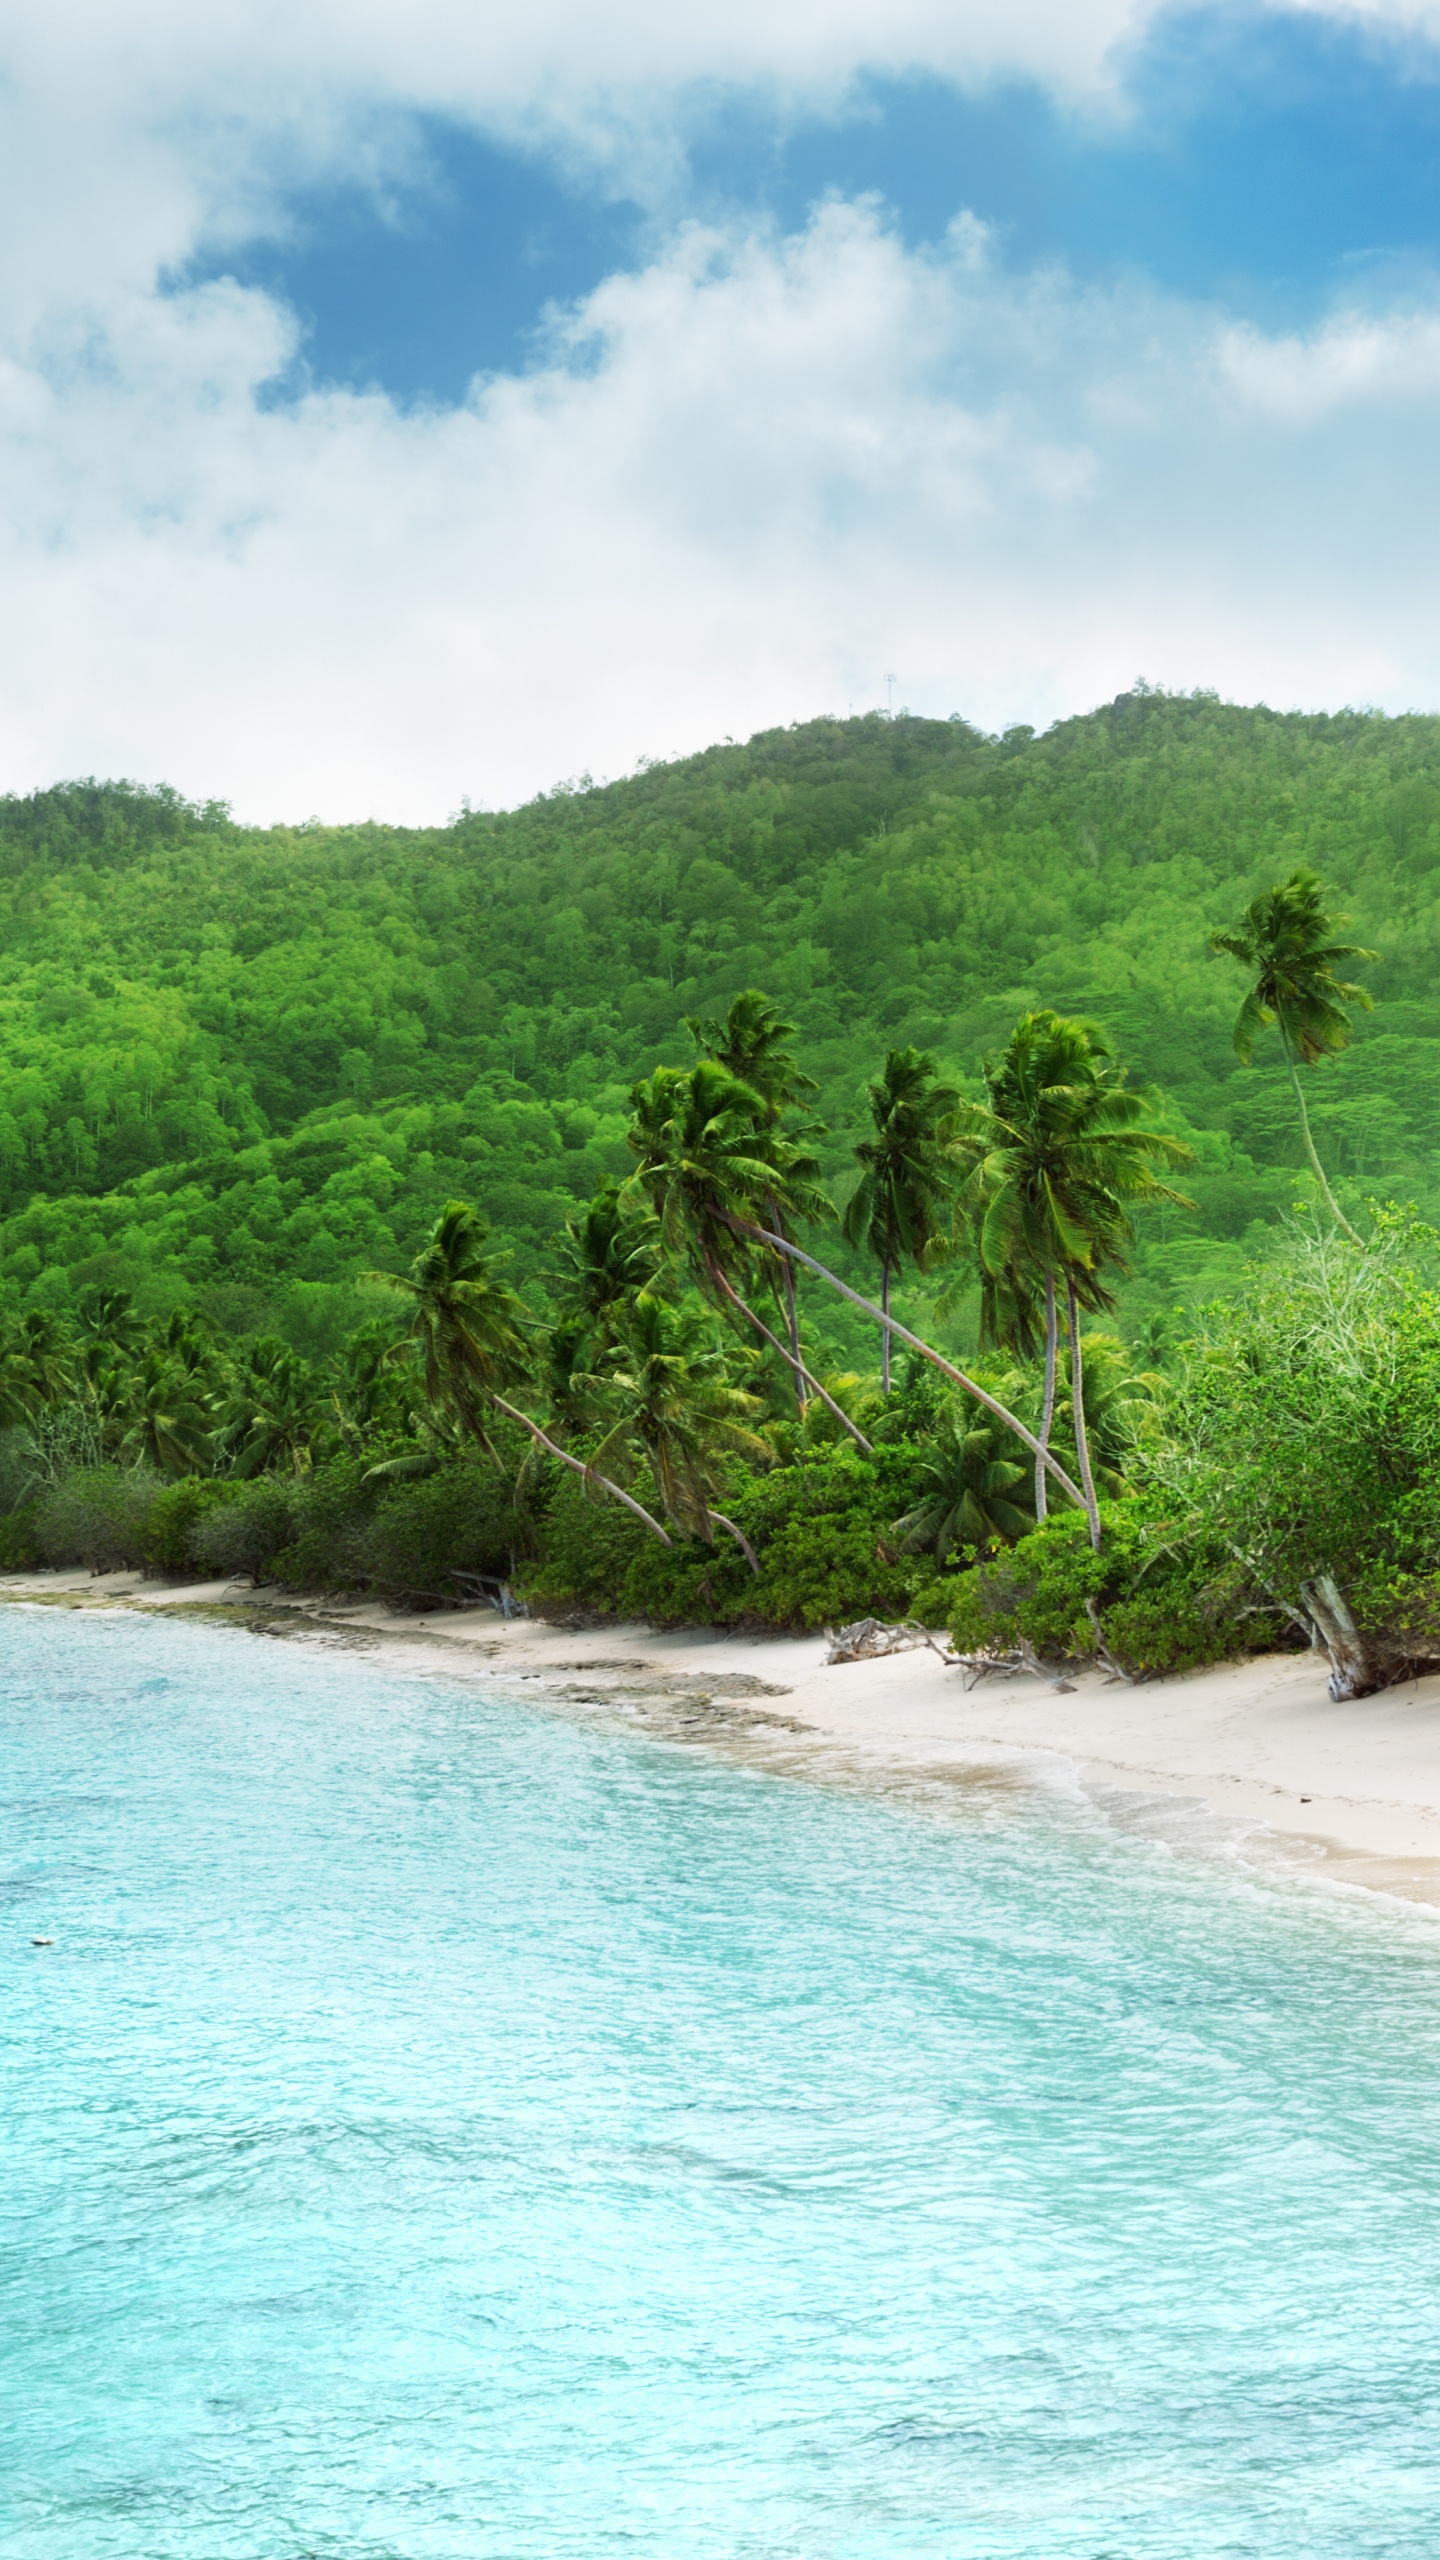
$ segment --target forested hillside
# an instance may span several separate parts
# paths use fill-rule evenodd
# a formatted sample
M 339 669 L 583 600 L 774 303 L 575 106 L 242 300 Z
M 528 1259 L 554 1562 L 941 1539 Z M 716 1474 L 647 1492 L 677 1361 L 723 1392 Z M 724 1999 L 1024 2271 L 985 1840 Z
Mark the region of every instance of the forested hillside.
M 1256 890 L 1300 861 L 1313 865 L 1380 961 L 1364 973 L 1378 1001 L 1349 1051 L 1306 1076 L 1317 1136 L 1345 1203 L 1393 1193 L 1440 1210 L 1440 1011 L 1432 992 L 1440 918 L 1440 719 L 1287 715 L 1140 691 L 1039 737 L 901 717 L 808 723 L 595 788 L 582 781 L 511 814 L 462 813 L 447 830 L 243 828 L 168 791 L 80 782 L 0 804 L 0 981 L 5 1067 L 0 1106 L 0 1280 L 6 1300 L 64 1309 L 95 1284 L 131 1289 L 143 1314 L 192 1298 L 229 1329 L 275 1328 L 319 1352 L 356 1321 L 354 1274 L 404 1264 L 447 1196 L 475 1199 L 513 1250 L 512 1278 L 541 1294 L 556 1231 L 607 1174 L 625 1170 L 625 1095 L 638 1074 L 693 1054 L 682 1021 L 757 983 L 784 1004 L 818 1093 L 823 1167 L 842 1195 L 868 1077 L 887 1047 L 916 1043 L 972 1094 L 981 1057 L 1030 1003 L 1095 1016 L 1199 1159 L 1185 1182 L 1199 1206 L 1146 1220 L 1126 1322 L 1227 1285 L 1262 1230 L 1305 1188 L 1293 1103 L 1273 1034 L 1246 1071 L 1230 1045 L 1241 974 L 1206 945 Z

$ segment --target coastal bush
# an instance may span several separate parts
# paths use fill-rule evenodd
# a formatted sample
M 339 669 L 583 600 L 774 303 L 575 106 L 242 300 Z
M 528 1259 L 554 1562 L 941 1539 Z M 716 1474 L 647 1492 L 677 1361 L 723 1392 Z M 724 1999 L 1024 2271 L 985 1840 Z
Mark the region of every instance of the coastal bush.
M 240 1488 L 228 1480 L 188 1477 L 165 1485 L 156 1493 L 147 1519 L 142 1557 L 146 1571 L 154 1575 L 194 1575 L 202 1561 L 195 1543 L 196 1527 L 214 1511 L 235 1499 Z
M 461 1574 L 481 1574 L 509 1581 L 515 1574 L 517 1553 L 530 1526 L 517 1501 L 513 1484 L 486 1458 L 447 1467 L 429 1477 L 390 1486 L 383 1492 L 365 1526 L 357 1531 L 352 1549 L 357 1577 L 394 1605 L 455 1605 L 467 1596 Z
M 0 1517 L 0 1572 L 22 1572 L 34 1569 L 42 1563 L 37 1536 L 38 1499 L 17 1505 Z
M 1130 1677 L 1153 1677 L 1224 1659 L 1277 1639 L 1280 1617 L 1255 1612 L 1251 1587 L 1218 1545 L 1176 1533 L 1176 1525 L 1133 1498 L 1101 1505 L 1103 1548 L 1092 1551 L 1085 1514 L 1072 1510 L 1053 1515 L 1009 1553 L 958 1578 L 950 1620 L 952 1640 L 961 1653 L 1004 1652 L 1028 1643 L 1045 1660 L 1070 1661 L 1093 1656 L 1102 1641 Z
M 34 1551 L 40 1563 L 54 1567 L 84 1565 L 96 1572 L 143 1568 L 147 1561 L 149 1523 L 162 1486 L 159 1478 L 142 1470 L 109 1465 L 74 1469 L 39 1496 L 34 1508 Z
M 208 1574 L 230 1578 L 268 1579 L 278 1556 L 293 1540 L 299 1487 L 295 1479 L 262 1477 L 235 1485 L 232 1498 L 197 1517 L 191 1531 L 191 1545 L 197 1564 Z
M 1335 1239 L 1299 1238 L 1285 1260 L 1256 1274 L 1243 1298 L 1209 1311 L 1200 1334 L 1181 1353 L 1170 1383 L 1135 1451 L 1132 1480 L 1148 1505 L 1180 1524 L 1178 1535 L 1217 1546 L 1249 1593 L 1242 1607 L 1268 1601 L 1280 1620 L 1301 1615 L 1301 1583 L 1331 1573 L 1365 1628 L 1381 1634 L 1394 1616 L 1421 1612 L 1440 1558 L 1440 1299 L 1427 1268 L 1440 1241 L 1413 1221 L 1381 1214 L 1371 1247 L 1363 1253 Z
M 738 1472 L 725 1506 L 755 1548 L 761 1571 L 754 1575 L 736 1541 L 718 1527 L 713 1545 L 679 1537 L 668 1551 L 634 1523 L 625 1571 L 603 1595 L 617 1612 L 665 1624 L 763 1625 L 799 1631 L 869 1614 L 891 1618 L 907 1614 L 915 1592 L 936 1580 L 933 1559 L 902 1557 L 893 1534 L 894 1522 L 915 1489 L 917 1458 L 910 1444 L 880 1449 L 867 1462 L 847 1443 L 809 1447 L 789 1467 Z M 563 1499 L 555 1505 L 544 1526 L 547 1577 L 569 1516 Z M 584 1519 L 573 1515 L 572 1527 L 582 1551 L 588 1539 Z M 567 1578 L 574 1586 L 583 1559 L 577 1555 Z
M 562 1618 L 572 1615 L 604 1617 L 625 1614 L 628 1578 L 635 1561 L 650 1550 L 663 1559 L 665 1552 L 638 1520 L 610 1499 L 590 1497 L 579 1477 L 553 1466 L 542 1476 L 543 1510 L 536 1561 L 520 1568 L 519 1587 L 526 1604 L 539 1616 Z

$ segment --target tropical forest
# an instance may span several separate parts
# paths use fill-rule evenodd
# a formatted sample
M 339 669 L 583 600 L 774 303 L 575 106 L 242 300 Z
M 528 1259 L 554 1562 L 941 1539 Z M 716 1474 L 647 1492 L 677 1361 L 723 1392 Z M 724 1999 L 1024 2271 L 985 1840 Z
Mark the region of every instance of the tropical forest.
M 248 826 L 166 789 L 87 780 L 0 802 L 0 1560 L 375 1595 L 399 1610 L 493 1603 L 556 1617 L 803 1629 L 874 1619 L 942 1631 L 972 1659 L 1098 1660 L 1126 1680 L 1322 1636 L 1352 1690 L 1440 1657 L 1440 1007 L 1440 719 L 1278 713 L 1144 688 L 1041 734 L 898 716 L 810 722 L 601 784 L 584 775 L 515 811 L 460 810 L 446 828 Z

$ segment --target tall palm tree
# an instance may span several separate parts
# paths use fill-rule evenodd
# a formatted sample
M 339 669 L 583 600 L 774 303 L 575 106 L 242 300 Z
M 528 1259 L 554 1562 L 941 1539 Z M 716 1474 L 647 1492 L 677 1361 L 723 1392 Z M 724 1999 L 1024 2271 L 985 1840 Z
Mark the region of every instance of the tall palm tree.
M 740 1317 L 780 1355 L 868 1455 L 871 1444 L 807 1368 L 800 1355 L 780 1342 L 749 1302 L 750 1272 L 775 1268 L 768 1245 L 792 1252 L 782 1228 L 763 1230 L 755 1215 L 768 1216 L 772 1203 L 785 1221 L 829 1213 L 815 1163 L 770 1120 L 761 1097 L 717 1061 L 704 1059 L 688 1070 L 663 1067 L 633 1089 L 629 1144 L 640 1161 L 624 1190 L 650 1201 L 662 1247 L 672 1261 L 686 1263 L 702 1292 Z
M 908 1259 L 920 1264 L 941 1237 L 941 1212 L 953 1169 L 947 1143 L 950 1121 L 961 1097 L 953 1087 L 936 1081 L 934 1059 L 909 1047 L 888 1051 L 881 1077 L 866 1088 L 875 1136 L 860 1141 L 852 1152 L 863 1171 L 841 1222 L 848 1241 L 869 1251 L 881 1268 L 880 1306 L 888 1318 L 891 1274 Z M 888 1398 L 891 1386 L 891 1339 L 887 1328 L 882 1335 L 882 1392 Z
M 648 1461 L 665 1514 L 681 1533 L 711 1543 L 716 1523 L 740 1544 L 754 1573 L 760 1570 L 752 1546 L 734 1521 L 716 1507 L 725 1457 L 769 1458 L 769 1449 L 752 1426 L 759 1399 L 732 1384 L 708 1313 L 694 1304 L 676 1306 L 647 1291 L 637 1297 L 624 1324 L 617 1369 L 595 1383 L 618 1414 L 591 1462 L 621 1472 L 634 1448 Z
M 760 990 L 751 988 L 735 996 L 724 1019 L 687 1017 L 685 1023 L 701 1055 L 723 1066 L 761 1098 L 769 1124 L 778 1128 L 790 1110 L 810 1111 L 810 1098 L 820 1090 L 816 1082 L 802 1071 L 791 1044 L 797 1027 L 783 1018 L 778 1007 Z M 797 1410 L 803 1415 L 806 1402 L 806 1380 L 802 1364 L 794 1265 L 783 1257 L 779 1264 Z M 778 1198 L 769 1194 L 764 1203 L 769 1226 L 785 1229 Z
M 1235 1053 L 1249 1066 L 1259 1030 L 1275 1023 L 1278 1028 L 1300 1118 L 1304 1147 L 1318 1188 L 1335 1222 L 1357 1245 L 1362 1239 L 1338 1206 L 1316 1150 L 1298 1070 L 1346 1047 L 1353 1035 L 1347 1005 L 1372 1009 L 1373 999 L 1362 986 L 1342 980 L 1337 971 L 1347 961 L 1378 959 L 1379 954 L 1332 938 L 1349 918 L 1326 911 L 1322 884 L 1314 872 L 1302 866 L 1250 902 L 1237 929 L 1211 935 L 1211 950 L 1231 956 L 1253 974 L 1253 982 L 1240 1008 L 1234 1031 Z
M 539 1447 L 626 1506 L 667 1546 L 671 1542 L 660 1523 L 620 1487 L 564 1449 L 544 1428 L 500 1391 L 520 1384 L 533 1365 L 529 1321 L 521 1301 L 499 1276 L 499 1260 L 487 1250 L 488 1230 L 481 1216 L 467 1202 L 447 1202 L 407 1276 L 372 1271 L 366 1282 L 404 1300 L 410 1313 L 406 1339 L 419 1351 L 428 1402 L 494 1456 L 484 1419 L 491 1406 L 519 1424 Z
M 1098 1509 L 1086 1427 L 1080 1313 L 1114 1305 L 1105 1274 L 1125 1271 L 1131 1207 L 1162 1199 L 1192 1205 L 1155 1177 L 1153 1163 L 1183 1164 L 1191 1153 L 1182 1143 L 1145 1125 L 1146 1100 L 1130 1088 L 1096 1025 L 1041 1009 L 1020 1017 L 1003 1052 L 986 1066 L 987 1103 L 964 1106 L 957 1116 L 957 1141 L 970 1155 L 970 1170 L 959 1196 L 959 1214 L 971 1226 L 981 1278 L 981 1337 L 1026 1355 L 1036 1348 L 1043 1306 L 1045 1373 L 1039 1445 L 1048 1450 L 1055 1417 L 1060 1291 L 1065 1297 L 1076 1448 L 1093 1544 L 1099 1544 Z M 1046 1469 L 1036 1458 L 1035 1516 L 1047 1516 Z

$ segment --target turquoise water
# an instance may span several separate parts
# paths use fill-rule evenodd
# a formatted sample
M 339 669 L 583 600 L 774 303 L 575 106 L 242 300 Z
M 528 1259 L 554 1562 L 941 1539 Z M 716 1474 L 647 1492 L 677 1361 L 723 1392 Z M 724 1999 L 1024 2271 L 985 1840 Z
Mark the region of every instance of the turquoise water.
M 1079 2560 L 1433 2560 L 1440 2547 L 1440 1928 L 1427 1916 L 1257 1879 L 1118 1835 L 1081 1805 L 993 1796 L 959 1821 L 821 1790 L 338 1656 L 206 1627 L 8 1609 L 0 1617 L 4 1767 L 0 2136 L 0 2552 L 42 2560 Z

